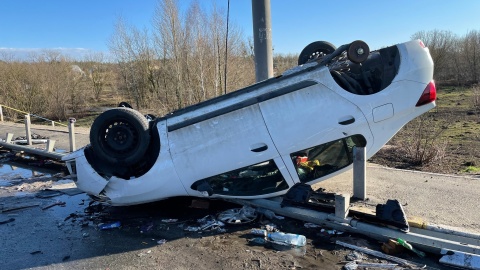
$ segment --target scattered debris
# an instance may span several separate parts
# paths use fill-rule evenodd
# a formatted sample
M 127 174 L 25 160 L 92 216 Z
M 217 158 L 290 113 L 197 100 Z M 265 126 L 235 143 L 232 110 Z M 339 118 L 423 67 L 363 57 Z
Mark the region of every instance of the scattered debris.
M 367 254 L 381 258 L 395 262 L 407 267 L 425 268 L 426 266 L 427 265 L 423 265 L 412 262 L 396 257 L 385 254 L 381 252 L 365 248 L 360 247 L 346 243 L 337 240 L 336 243 L 337 244 L 344 247 L 362 252 L 363 253 Z
M 354 261 L 347 263 L 343 268 L 343 269 L 348 270 L 354 270 L 360 267 L 364 269 L 366 268 L 368 269 L 372 268 L 377 269 L 394 269 L 399 265 L 397 264 L 377 263 L 359 263 L 355 261 Z
M 275 224 L 266 224 L 265 226 L 265 230 L 267 230 L 269 232 L 278 232 L 280 231 Z
M 178 222 L 178 219 L 162 219 L 161 222 L 166 223 L 174 223 Z
M 307 228 L 320 228 L 321 226 L 316 224 L 307 222 L 307 223 L 304 224 L 304 227 Z
M 120 221 L 109 223 L 102 223 L 97 226 L 102 230 L 106 230 L 110 229 L 117 228 L 121 227 L 121 222 Z
M 467 253 L 456 251 L 449 250 L 445 249 L 442 249 L 440 254 L 445 255 L 440 258 L 439 262 L 447 265 L 455 267 L 459 267 L 467 269 L 480 269 L 480 255 L 478 255 Z
M 158 241 L 157 242 L 158 245 L 162 245 L 166 243 L 168 241 L 166 239 L 162 239 Z
M 152 230 L 154 226 L 154 223 L 153 222 L 149 222 L 146 224 L 142 225 L 140 229 L 140 233 L 143 233 L 148 232 Z
M 36 195 L 35 193 L 35 197 L 42 199 L 46 199 L 62 195 L 63 193 L 57 190 L 55 190 L 45 189 L 45 190 L 38 191 Z
M 329 230 L 321 229 L 321 232 L 324 233 L 331 235 L 342 235 L 344 232 L 339 231 L 335 230 Z
M 30 252 L 31 255 L 42 254 L 43 252 L 39 250 L 34 251 Z
M 25 202 L 23 203 L 17 203 L 9 205 L 2 205 L 4 206 L 0 208 L 0 213 L 23 209 L 33 207 L 39 206 L 41 204 L 37 202 Z
M 363 254 L 360 253 L 356 251 L 352 251 L 352 252 L 346 255 L 346 259 L 349 261 L 359 261 L 363 260 L 364 257 Z
M 147 255 L 151 253 L 153 251 L 149 250 L 148 251 L 139 253 L 140 254 L 137 254 L 138 257 L 142 257 Z
M 402 252 L 406 249 L 396 241 L 392 239 L 388 239 L 390 240 L 386 243 L 383 243 L 381 247 L 382 251 L 387 254 L 392 255 L 403 253 Z
M 268 240 L 277 244 L 296 246 L 300 247 L 306 245 L 306 237 L 302 235 L 288 233 L 278 232 L 270 232 L 266 230 L 262 229 L 251 229 L 251 234 L 262 236 L 266 237 Z
M 198 226 L 189 226 L 183 229 L 186 231 L 194 232 L 210 230 L 209 231 L 217 230 L 216 231 L 221 233 L 226 232 L 226 230 L 222 228 L 226 225 L 221 221 L 217 220 L 214 216 L 210 215 L 208 215 L 196 221 L 200 225 Z
M 58 205 L 59 206 L 65 206 L 66 204 L 65 202 L 57 201 L 49 205 L 42 208 L 42 210 L 46 210 L 53 207 Z
M 229 224 L 243 224 L 248 223 L 254 221 L 257 217 L 257 212 L 254 208 L 247 206 L 243 206 L 242 208 L 238 208 L 230 209 L 220 213 L 217 218 L 222 222 Z

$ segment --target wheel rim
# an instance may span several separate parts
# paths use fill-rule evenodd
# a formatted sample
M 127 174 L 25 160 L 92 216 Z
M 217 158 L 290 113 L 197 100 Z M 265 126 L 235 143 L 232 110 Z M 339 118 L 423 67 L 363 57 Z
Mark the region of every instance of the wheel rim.
M 100 135 L 100 142 L 104 148 L 111 154 L 116 156 L 120 155 L 125 156 L 129 155 L 136 147 L 139 135 L 131 125 L 122 119 L 114 120 L 107 124 Z

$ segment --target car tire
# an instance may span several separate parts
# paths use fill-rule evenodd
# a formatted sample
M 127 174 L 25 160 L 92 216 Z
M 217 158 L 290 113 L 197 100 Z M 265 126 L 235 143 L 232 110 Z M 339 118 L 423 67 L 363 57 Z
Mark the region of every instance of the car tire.
M 304 48 L 300 54 L 298 60 L 298 65 L 302 65 L 306 63 L 310 60 L 314 59 L 320 55 L 320 54 L 327 55 L 333 53 L 336 49 L 336 47 L 332 44 L 328 42 L 324 41 L 316 41 L 312 43 L 311 43 Z
M 347 51 L 347 56 L 350 61 L 354 63 L 359 64 L 363 62 L 367 59 L 370 54 L 370 50 L 368 45 L 363 41 L 359 40 L 356 40 L 349 45 Z
M 121 166 L 130 166 L 140 161 L 143 157 L 147 149 L 150 142 L 149 126 L 146 118 L 137 111 L 129 108 L 114 108 L 106 111 L 96 118 L 91 128 L 90 135 L 90 142 L 93 151 L 98 158 L 110 164 Z

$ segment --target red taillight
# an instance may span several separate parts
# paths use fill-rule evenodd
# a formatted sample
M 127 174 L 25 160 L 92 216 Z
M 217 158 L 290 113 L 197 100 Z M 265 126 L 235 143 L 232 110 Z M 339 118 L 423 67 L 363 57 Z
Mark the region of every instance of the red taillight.
M 426 47 L 422 41 L 420 40 L 419 42 L 421 47 L 424 48 Z
M 420 106 L 433 102 L 436 100 L 436 89 L 434 81 L 431 81 L 426 87 L 416 105 L 417 107 Z

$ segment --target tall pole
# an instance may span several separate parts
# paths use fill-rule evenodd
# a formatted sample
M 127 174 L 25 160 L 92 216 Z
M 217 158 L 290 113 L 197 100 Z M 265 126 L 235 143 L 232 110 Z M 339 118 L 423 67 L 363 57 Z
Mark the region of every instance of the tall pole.
M 253 35 L 254 39 L 255 68 L 256 72 L 256 81 L 259 82 L 267 79 L 273 77 L 273 61 L 272 42 L 271 23 L 270 0 L 252 0 Z

